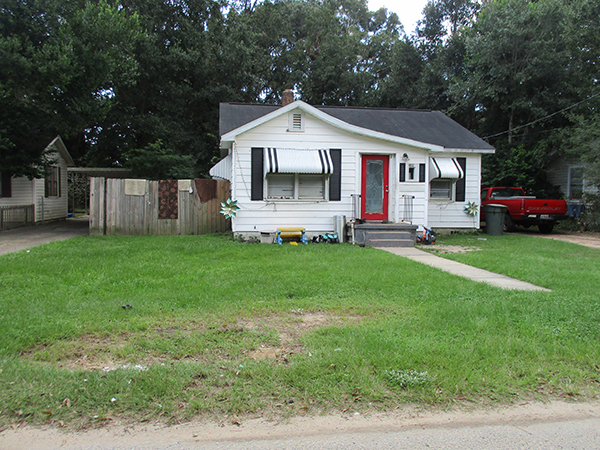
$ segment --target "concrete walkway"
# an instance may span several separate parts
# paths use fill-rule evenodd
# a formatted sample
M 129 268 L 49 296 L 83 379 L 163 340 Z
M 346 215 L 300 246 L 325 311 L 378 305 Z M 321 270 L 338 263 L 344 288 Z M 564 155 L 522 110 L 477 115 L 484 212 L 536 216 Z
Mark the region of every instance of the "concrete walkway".
M 0 233 L 0 255 L 18 251 L 39 245 L 59 240 L 64 240 L 83 235 L 89 234 L 89 226 L 88 217 L 83 218 L 73 218 L 59 221 L 2 231 Z
M 518 280 L 502 275 L 436 256 L 432 254 L 413 247 L 400 247 L 396 248 L 378 248 L 400 256 L 405 257 L 417 262 L 425 264 L 459 276 L 479 282 L 483 282 L 505 289 L 510 289 L 530 291 L 539 291 L 552 292 L 549 289 L 537 286 L 530 283 Z

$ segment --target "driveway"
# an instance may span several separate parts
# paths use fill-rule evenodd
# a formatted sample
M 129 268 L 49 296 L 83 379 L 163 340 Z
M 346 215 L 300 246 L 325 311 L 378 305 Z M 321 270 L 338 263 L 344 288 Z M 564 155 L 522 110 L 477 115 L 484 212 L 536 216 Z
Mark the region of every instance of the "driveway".
M 600 249 L 600 233 L 594 232 L 554 232 L 550 234 L 544 234 L 538 233 L 537 227 L 527 230 L 519 230 L 519 234 L 529 235 L 568 242 L 593 248 Z
M 8 230 L 0 231 L 0 255 L 18 251 L 39 245 L 55 241 L 69 239 L 78 236 L 89 234 L 89 224 L 88 217 L 72 218 L 66 220 L 53 222 L 41 225 L 36 225 Z

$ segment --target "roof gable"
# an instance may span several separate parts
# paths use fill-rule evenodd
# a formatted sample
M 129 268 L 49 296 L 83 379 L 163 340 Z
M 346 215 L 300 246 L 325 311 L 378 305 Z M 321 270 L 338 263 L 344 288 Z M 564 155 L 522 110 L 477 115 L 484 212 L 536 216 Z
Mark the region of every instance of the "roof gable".
M 73 160 L 66 147 L 61 137 L 59 135 L 44 149 L 48 152 L 56 151 L 62 156 L 66 163 L 69 168 L 75 165 Z
M 284 107 L 273 105 L 223 103 L 220 106 L 220 133 L 223 142 L 231 141 L 238 135 L 285 113 L 298 108 L 330 124 L 354 133 L 418 147 L 427 148 L 433 151 L 454 150 L 465 150 L 492 153 L 494 148 L 462 126 L 439 111 L 343 107 L 311 106 L 301 101 L 296 101 Z

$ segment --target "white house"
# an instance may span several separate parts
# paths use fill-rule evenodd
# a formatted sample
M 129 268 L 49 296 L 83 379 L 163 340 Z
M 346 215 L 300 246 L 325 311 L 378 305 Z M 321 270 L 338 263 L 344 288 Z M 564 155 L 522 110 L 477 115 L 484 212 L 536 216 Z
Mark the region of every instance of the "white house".
M 46 174 L 45 178 L 31 180 L 26 177 L 11 177 L 4 174 L 0 175 L 0 228 L 7 228 L 25 223 L 39 222 L 66 218 L 68 214 L 67 168 L 75 165 L 61 138 L 57 137 L 46 147 L 47 157 L 51 162 L 46 168 Z
M 430 228 L 475 229 L 479 227 L 479 218 L 464 211 L 469 202 L 479 204 L 482 153 L 494 153 L 494 148 L 439 111 L 313 106 L 300 101 L 287 100 L 284 93 L 284 106 L 224 103 L 220 105 L 220 129 L 222 160 L 209 171 L 212 177 L 230 180 L 232 197 L 241 209 L 232 220 L 232 231 L 237 235 L 249 236 L 280 227 L 304 227 L 308 236 L 333 231 L 335 215 L 368 222 L 390 224 L 410 223 Z

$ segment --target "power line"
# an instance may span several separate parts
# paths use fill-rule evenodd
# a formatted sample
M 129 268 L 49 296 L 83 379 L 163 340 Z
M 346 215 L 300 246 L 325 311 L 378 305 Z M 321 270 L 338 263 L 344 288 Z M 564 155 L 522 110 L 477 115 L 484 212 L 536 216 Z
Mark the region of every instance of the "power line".
M 600 95 L 600 93 L 597 93 L 585 99 L 544 117 L 540 118 L 528 123 L 511 129 L 506 131 L 483 137 L 482 139 L 486 139 L 499 136 L 534 124 L 538 122 L 542 121 L 559 114 L 565 111 L 573 108 L 583 103 L 587 102 Z

